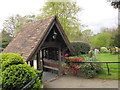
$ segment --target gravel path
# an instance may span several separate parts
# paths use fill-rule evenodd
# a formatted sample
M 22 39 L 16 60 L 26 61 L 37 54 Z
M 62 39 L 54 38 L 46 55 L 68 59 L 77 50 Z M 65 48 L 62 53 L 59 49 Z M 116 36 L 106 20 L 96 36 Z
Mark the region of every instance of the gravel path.
M 62 76 L 53 81 L 45 83 L 44 86 L 44 87 L 49 88 L 118 88 L 118 80 L 110 80 L 106 79 L 108 80 L 103 79 L 99 79 L 95 78 L 91 79 L 87 79 L 79 77 L 69 76 L 65 75 L 63 76 Z

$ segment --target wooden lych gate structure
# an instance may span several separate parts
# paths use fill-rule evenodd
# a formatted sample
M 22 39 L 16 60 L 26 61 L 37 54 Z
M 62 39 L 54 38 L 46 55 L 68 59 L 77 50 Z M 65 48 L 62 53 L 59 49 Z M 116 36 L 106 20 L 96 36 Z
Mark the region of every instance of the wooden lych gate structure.
M 4 50 L 3 53 L 17 53 L 21 55 L 26 61 L 28 64 L 29 62 L 31 66 L 34 66 L 33 60 L 37 60 L 37 69 L 40 70 L 42 69 L 43 71 L 47 69 L 46 68 L 54 70 L 57 70 L 59 75 L 61 74 L 61 64 L 63 60 L 62 60 L 61 56 L 62 56 L 66 53 L 72 53 L 73 49 L 73 47 L 71 46 L 69 41 L 57 17 L 58 16 L 51 16 L 51 17 L 41 20 L 26 24 L 22 29 L 20 33 L 14 38 Z

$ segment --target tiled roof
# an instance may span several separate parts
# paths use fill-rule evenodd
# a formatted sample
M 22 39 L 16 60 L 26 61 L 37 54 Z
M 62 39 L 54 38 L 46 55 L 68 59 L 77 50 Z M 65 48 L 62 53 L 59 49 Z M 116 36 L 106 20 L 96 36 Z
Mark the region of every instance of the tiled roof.
M 45 35 L 45 34 L 51 25 L 54 20 L 55 20 L 56 16 L 51 16 L 51 17 L 43 19 L 43 20 L 36 21 L 31 23 L 26 24 L 22 29 L 20 33 L 14 38 L 4 50 L 3 53 L 18 53 L 22 55 L 25 60 L 28 60 L 29 57 L 40 43 L 44 37 Z

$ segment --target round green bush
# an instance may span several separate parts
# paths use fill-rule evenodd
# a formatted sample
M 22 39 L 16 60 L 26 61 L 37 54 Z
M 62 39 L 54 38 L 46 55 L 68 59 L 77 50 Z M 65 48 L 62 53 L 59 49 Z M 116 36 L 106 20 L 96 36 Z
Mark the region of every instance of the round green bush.
M 2 82 L 3 90 L 10 90 L 8 89 L 13 90 L 18 90 L 20 89 L 28 83 L 40 73 L 40 71 L 37 71 L 35 70 L 27 64 L 23 58 L 18 54 L 10 53 L 4 53 L 0 54 L 0 55 L 2 62 Z M 40 87 L 41 83 L 41 77 L 40 77 L 36 79 L 35 84 L 33 83 L 35 82 L 31 83 L 33 85 L 29 85 L 36 89 Z
M 34 70 L 34 69 L 29 66 L 30 65 L 24 64 L 20 64 L 16 65 L 12 65 L 6 68 L 2 73 L 2 79 L 3 89 L 8 90 L 18 90 L 22 88 L 24 86 L 34 78 L 37 76 L 37 75 Z M 37 79 L 35 84 L 34 85 L 33 89 L 34 88 L 39 88 L 41 84 L 41 83 L 40 79 Z
M 74 53 L 75 55 L 86 54 L 90 51 L 90 45 L 88 43 L 80 42 L 71 42 L 71 43 L 74 48 L 75 53 L 74 51 Z
M 109 50 L 105 47 L 101 47 L 100 50 L 100 52 L 105 53 L 109 52 L 107 51 Z
M 103 73 L 103 69 L 99 63 L 84 63 L 86 64 L 81 64 L 80 67 L 81 67 L 81 71 L 84 73 L 86 78 L 92 78 L 101 73 Z
M 11 65 L 24 64 L 26 63 L 23 59 L 19 54 L 9 53 L 2 53 L 1 57 L 2 55 L 2 71 L 3 71 L 8 67 Z

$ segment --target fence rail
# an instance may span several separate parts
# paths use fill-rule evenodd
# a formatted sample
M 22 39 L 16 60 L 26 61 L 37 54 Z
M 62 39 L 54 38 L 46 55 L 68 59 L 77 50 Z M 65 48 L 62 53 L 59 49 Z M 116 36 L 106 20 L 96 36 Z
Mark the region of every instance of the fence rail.
M 110 69 L 108 63 L 120 63 L 120 62 L 106 62 L 94 61 L 88 61 L 86 62 L 72 62 L 75 63 L 106 63 L 107 68 L 108 72 L 108 75 L 112 75 L 110 73 Z M 70 60 L 70 62 L 71 62 L 71 61 Z
M 34 78 L 21 89 L 22 90 L 26 89 L 27 87 L 39 77 L 42 77 L 43 70 L 42 72 L 38 74 L 39 75 Z
M 42 76 L 43 70 L 42 72 L 38 74 L 39 75 L 34 78 L 21 89 L 20 90 L 28 89 L 27 88 L 27 87 L 39 77 L 43 77 Z M 0 84 L 0 88 L 2 88 L 2 84 Z M 34 84 L 35 83 L 33 83 L 33 84 Z
M 94 61 L 96 62 L 90 61 L 86 61 L 88 62 L 74 62 L 77 63 L 120 63 L 120 62 L 104 62 Z

